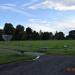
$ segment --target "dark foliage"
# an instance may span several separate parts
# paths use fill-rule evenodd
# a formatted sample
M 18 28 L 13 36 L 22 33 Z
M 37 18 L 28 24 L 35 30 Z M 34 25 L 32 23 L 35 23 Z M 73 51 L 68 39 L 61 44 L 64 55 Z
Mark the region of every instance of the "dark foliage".
M 14 39 L 17 40 L 23 40 L 24 38 L 24 26 L 21 25 L 17 25 L 15 30 Z
M 25 29 L 24 26 L 20 25 L 17 25 L 15 29 L 11 23 L 5 23 L 4 29 L 2 29 L 4 30 L 0 29 L 0 40 L 3 40 L 2 37 L 3 34 L 12 35 L 13 35 L 13 39 L 11 40 L 60 40 L 69 39 L 73 39 L 74 41 L 75 37 L 75 30 L 72 30 L 68 33 L 70 34 L 65 37 L 64 33 L 62 32 L 57 32 L 56 30 L 56 34 L 55 32 L 54 36 L 52 32 L 42 32 L 40 29 L 40 32 L 33 31 L 30 27 L 27 27 L 25 31 Z
M 69 33 L 70 34 L 66 37 L 69 39 L 71 39 L 75 40 L 75 30 L 71 30 Z
M 56 32 L 54 38 L 54 39 L 61 40 L 65 39 L 64 34 L 63 32 Z
M 4 34 L 10 34 L 10 35 L 14 33 L 14 28 L 12 24 L 10 23 L 5 23 L 4 30 Z

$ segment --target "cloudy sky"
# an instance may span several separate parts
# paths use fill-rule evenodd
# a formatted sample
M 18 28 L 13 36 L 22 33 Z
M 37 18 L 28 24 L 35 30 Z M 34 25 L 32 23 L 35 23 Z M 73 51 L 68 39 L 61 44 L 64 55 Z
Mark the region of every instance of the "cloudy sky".
M 11 23 L 14 25 L 14 28 L 17 24 L 21 24 L 25 26 L 25 28 L 27 27 L 31 27 L 33 30 L 40 31 L 40 30 L 45 31 L 54 32 L 58 31 L 62 31 L 66 34 L 68 34 L 69 31 L 75 29 L 75 0 L 0 0 L 0 28 L 4 28 L 3 27 L 6 22 Z

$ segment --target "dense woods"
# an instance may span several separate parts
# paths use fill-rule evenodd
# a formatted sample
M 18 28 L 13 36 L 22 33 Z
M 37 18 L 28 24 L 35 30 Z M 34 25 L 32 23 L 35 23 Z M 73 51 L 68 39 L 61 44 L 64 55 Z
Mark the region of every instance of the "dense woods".
M 25 28 L 24 27 L 23 25 L 17 25 L 15 29 L 14 26 L 10 23 L 5 23 L 4 28 L 2 29 L 0 29 L 0 39 L 2 42 L 3 38 L 2 40 L 2 35 L 5 35 L 3 34 L 8 35 L 13 35 L 12 41 L 13 40 L 65 40 L 63 39 L 68 40 L 74 40 L 75 38 L 75 30 L 73 30 L 69 31 L 69 33 L 66 37 L 65 34 L 62 32 L 57 32 L 57 30 L 55 34 L 54 34 L 51 32 L 42 32 L 40 29 L 40 32 L 34 31 L 29 27 Z

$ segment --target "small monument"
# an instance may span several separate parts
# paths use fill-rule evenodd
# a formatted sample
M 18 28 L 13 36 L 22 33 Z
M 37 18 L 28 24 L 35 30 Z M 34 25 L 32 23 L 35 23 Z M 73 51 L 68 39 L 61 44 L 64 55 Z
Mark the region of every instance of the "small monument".
M 13 36 L 11 35 L 3 34 L 2 37 L 4 40 L 5 41 L 10 41 L 11 40 Z

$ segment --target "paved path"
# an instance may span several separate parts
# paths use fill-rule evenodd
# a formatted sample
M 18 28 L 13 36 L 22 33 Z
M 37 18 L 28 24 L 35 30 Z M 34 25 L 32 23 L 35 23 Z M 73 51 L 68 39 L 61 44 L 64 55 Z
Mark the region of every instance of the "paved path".
M 8 64 L 0 65 L 0 75 L 75 75 L 75 73 L 66 72 L 65 69 L 67 67 L 71 67 L 71 66 L 75 67 L 75 56 L 49 56 L 51 55 L 47 56 L 46 55 L 42 56 L 38 59 L 40 60 L 32 61 L 25 61 L 12 63 Z

